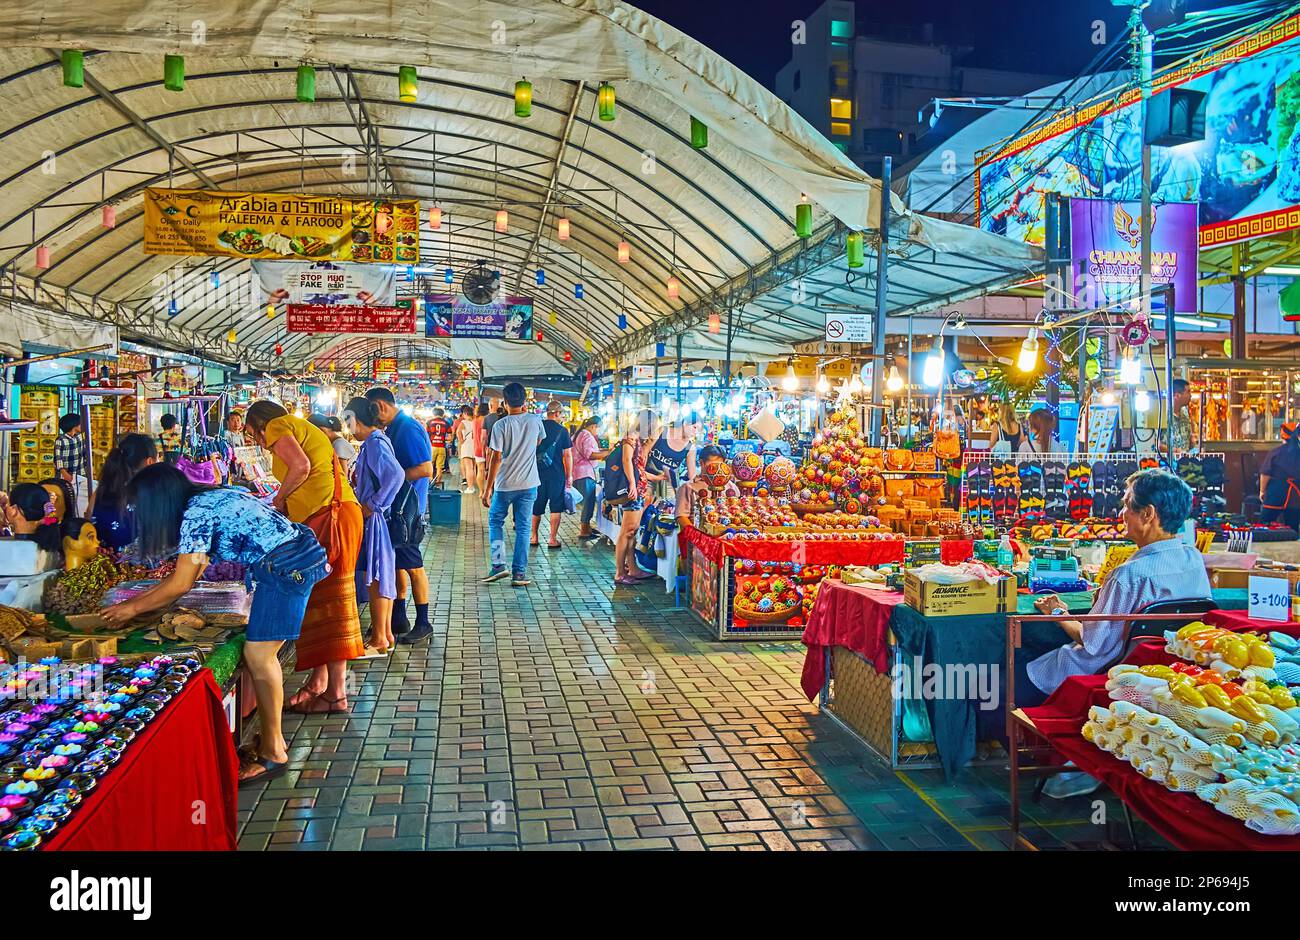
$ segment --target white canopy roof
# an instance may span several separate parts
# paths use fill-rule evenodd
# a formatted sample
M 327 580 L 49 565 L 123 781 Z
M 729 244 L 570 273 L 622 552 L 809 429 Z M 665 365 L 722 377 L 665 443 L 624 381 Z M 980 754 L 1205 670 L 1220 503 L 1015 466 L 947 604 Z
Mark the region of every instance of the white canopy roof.
M 842 240 L 844 228 L 871 230 L 877 217 L 880 186 L 770 92 L 696 41 L 637 9 L 607 0 L 395 0 L 360 14 L 350 0 L 231 0 L 186 16 L 163 0 L 109 0 L 75 5 L 13 0 L 0 23 L 3 167 L 0 173 L 0 258 L 6 285 L 36 303 L 81 311 L 117 323 L 126 331 L 266 367 L 280 362 L 271 352 L 281 342 L 286 365 L 298 365 L 337 346 L 340 338 L 289 335 L 256 304 L 246 261 L 148 256 L 141 253 L 143 188 L 165 186 L 413 196 L 444 208 L 442 229 L 421 228 L 421 264 L 464 270 L 482 257 L 501 270 L 506 291 L 533 294 L 551 361 L 570 350 L 576 364 L 607 352 L 685 311 L 734 305 L 734 287 L 765 266 L 804 250 L 793 230 L 794 207 L 804 193 L 813 203 L 819 237 Z M 965 296 L 1018 278 L 1041 264 L 1038 249 L 909 214 L 895 196 L 900 251 L 914 271 L 910 292 L 891 286 L 890 310 L 921 309 L 936 288 Z M 777 314 L 778 299 L 767 299 L 765 318 L 787 339 L 805 339 L 821 331 L 804 309 Z M 61 85 L 58 49 L 86 49 L 84 89 Z M 185 55 L 185 89 L 177 94 L 162 87 L 163 53 Z M 317 66 L 316 101 L 296 102 L 293 75 L 300 61 Z M 421 82 L 415 103 L 396 99 L 398 65 L 416 65 Z M 617 120 L 598 120 L 595 88 L 606 79 L 618 90 Z M 532 117 L 514 117 L 513 86 L 523 76 L 533 83 Z M 691 148 L 690 117 L 709 127 L 708 149 Z M 103 201 L 117 207 L 116 228 L 99 227 Z M 51 268 L 37 270 L 34 249 L 43 242 L 52 252 Z M 492 219 L 502 206 L 510 211 L 509 232 L 496 234 Z M 571 220 L 572 238 L 558 241 L 554 223 L 561 213 Z M 681 281 L 680 299 L 668 301 L 663 284 L 674 273 Z M 614 258 L 620 237 L 632 245 L 630 264 Z M 546 268 L 546 288 L 531 288 L 537 267 Z M 627 313 L 628 333 L 619 330 L 618 311 Z

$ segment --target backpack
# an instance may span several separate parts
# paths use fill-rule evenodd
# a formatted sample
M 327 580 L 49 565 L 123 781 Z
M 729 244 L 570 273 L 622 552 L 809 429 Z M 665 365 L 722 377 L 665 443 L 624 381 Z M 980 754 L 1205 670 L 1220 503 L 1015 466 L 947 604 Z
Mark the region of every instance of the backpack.
M 634 497 L 630 482 L 624 470 L 622 457 L 623 453 L 623 442 L 619 441 L 605 459 L 604 468 L 603 498 L 606 503 L 613 505 L 623 505 L 631 501 Z

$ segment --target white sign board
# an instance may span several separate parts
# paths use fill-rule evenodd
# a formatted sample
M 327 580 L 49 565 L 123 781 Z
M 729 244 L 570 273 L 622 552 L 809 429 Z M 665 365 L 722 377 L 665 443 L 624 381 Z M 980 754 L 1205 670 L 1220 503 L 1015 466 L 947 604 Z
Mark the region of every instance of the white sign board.
M 1291 604 L 1289 590 L 1290 584 L 1289 579 L 1251 575 L 1248 580 L 1248 618 L 1285 622 L 1290 619 Z
M 870 343 L 872 339 L 872 315 L 868 313 L 826 313 L 825 337 L 827 342 L 846 343 Z

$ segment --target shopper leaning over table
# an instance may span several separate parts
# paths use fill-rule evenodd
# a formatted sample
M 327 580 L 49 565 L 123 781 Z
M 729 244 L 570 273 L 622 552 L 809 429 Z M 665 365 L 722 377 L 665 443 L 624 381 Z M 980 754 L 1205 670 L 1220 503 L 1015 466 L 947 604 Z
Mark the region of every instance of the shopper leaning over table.
M 627 585 L 658 576 L 641 571 L 635 563 L 634 543 L 642 514 L 645 509 L 651 483 L 667 476 L 648 473 L 646 467 L 648 454 L 658 440 L 657 417 L 650 409 L 643 409 L 631 417 L 621 441 L 612 448 L 611 453 L 621 453 L 622 466 L 631 488 L 632 499 L 623 505 L 619 532 L 615 546 L 615 585 Z
M 245 565 L 254 588 L 243 655 L 253 686 L 262 734 L 239 769 L 240 785 L 280 776 L 287 769 L 288 753 L 282 731 L 283 677 L 277 653 L 284 642 L 298 638 L 310 596 L 326 573 L 326 555 L 312 530 L 292 522 L 244 490 L 197 485 L 172 466 L 157 464 L 143 468 L 127 485 L 126 500 L 132 511 L 140 553 L 146 558 L 178 557 L 174 571 L 151 589 L 101 612 L 110 624 L 121 625 L 143 615 L 167 608 L 189 591 L 209 562 L 232 562 Z
M 582 494 L 583 501 L 580 519 L 579 542 L 585 545 L 594 544 L 601 537 L 593 530 L 592 523 L 596 507 L 595 461 L 604 460 L 610 451 L 600 449 L 597 433 L 602 419 L 594 414 L 583 421 L 573 439 L 573 482 Z
M 379 427 L 378 413 L 374 403 L 363 397 L 355 397 L 348 402 L 343 412 L 343 419 L 351 433 L 361 443 L 353 474 L 354 488 L 365 519 L 363 536 L 356 569 L 357 597 L 362 604 L 368 598 L 371 608 L 371 635 L 366 654 L 391 652 L 395 646 L 392 624 L 392 607 L 396 592 L 395 556 L 388 527 L 387 514 L 405 479 L 403 470 L 386 435 Z
M 364 654 L 355 586 L 355 568 L 364 526 L 360 507 L 326 435 L 307 421 L 289 414 L 280 404 L 262 399 L 249 406 L 245 420 L 255 442 L 272 452 L 272 473 L 281 485 L 271 504 L 295 523 L 303 523 L 315 533 L 326 551 L 331 572 L 313 588 L 295 650 L 298 670 L 311 669 L 310 678 L 288 703 L 288 710 L 304 714 L 348 712 L 349 708 L 346 687 L 347 662 Z

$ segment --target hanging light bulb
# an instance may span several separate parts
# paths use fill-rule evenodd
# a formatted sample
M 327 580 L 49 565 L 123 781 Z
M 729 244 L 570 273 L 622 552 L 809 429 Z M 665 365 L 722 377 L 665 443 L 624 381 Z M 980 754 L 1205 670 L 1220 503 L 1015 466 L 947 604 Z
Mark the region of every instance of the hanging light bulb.
M 1037 327 L 1030 327 L 1027 337 L 1023 342 L 1018 358 L 1017 365 L 1018 369 L 1023 372 L 1033 372 L 1037 367 L 1038 359 Z
M 1116 398 L 1115 392 L 1111 389 L 1107 388 L 1102 394 L 1101 399 L 1102 404 L 1107 406 L 1115 404 Z
M 864 386 L 858 374 L 857 370 L 854 370 L 846 386 L 846 390 L 849 395 L 855 396 L 864 392 Z
M 616 96 L 614 87 L 609 82 L 602 82 L 597 91 L 598 113 L 600 120 L 612 122 L 615 118 Z
M 398 73 L 398 94 L 399 100 L 405 103 L 412 103 L 417 100 L 418 78 L 415 66 L 400 66 Z
M 887 376 L 886 383 L 886 390 L 891 393 L 896 393 L 902 389 L 903 385 L 903 381 L 896 365 L 892 365 Z
M 924 361 L 922 381 L 927 387 L 936 388 L 940 386 L 943 380 L 944 366 L 944 356 L 940 338 L 936 338 L 934 346 Z
M 184 57 L 179 55 L 165 55 L 164 64 L 164 86 L 166 90 L 177 92 L 184 91 Z
M 1119 377 L 1120 384 L 1129 385 L 1138 385 L 1142 383 L 1142 364 L 1141 359 L 1133 355 L 1131 351 L 1126 353 L 1120 364 Z
M 788 361 L 786 373 L 781 381 L 781 386 L 784 391 L 789 393 L 793 393 L 797 391 L 799 387 L 799 382 L 793 366 L 793 358 Z
M 809 238 L 812 234 L 812 206 L 805 194 L 801 194 L 800 202 L 796 205 L 796 222 L 795 226 L 797 236 L 801 238 Z
M 37 270 L 45 270 L 51 268 L 51 256 L 49 248 L 44 243 L 37 246 L 35 254 L 35 262 Z
M 666 283 L 666 292 L 668 299 L 674 301 L 678 299 L 680 294 L 680 282 L 675 275 L 670 275 Z
M 431 230 L 439 230 L 442 222 L 442 210 L 439 206 L 434 206 L 429 208 L 429 225 Z
M 84 87 L 84 54 L 82 50 L 66 49 L 60 53 L 63 86 L 79 88 Z
M 496 211 L 495 224 L 495 230 L 499 233 L 504 233 L 508 230 L 509 215 L 507 210 L 503 208 Z
M 106 203 L 101 208 L 101 227 L 107 229 L 111 229 L 115 228 L 116 222 L 116 211 L 115 206 Z
M 830 384 L 826 375 L 822 373 L 818 375 L 815 385 L 815 389 L 818 394 L 824 396 L 830 392 Z
M 630 263 L 630 244 L 625 240 L 620 240 L 617 250 L 617 261 L 622 264 Z
M 708 320 L 708 331 L 712 334 L 718 334 L 720 331 L 720 315 L 715 312 L 710 314 Z
M 314 102 L 316 97 L 315 77 L 315 68 L 304 64 L 297 67 L 296 78 L 296 101 L 301 102 Z
M 516 117 L 525 118 L 531 116 L 532 98 L 532 84 L 525 79 L 516 82 L 514 93 L 515 108 L 514 112 Z
M 558 240 L 568 240 L 570 236 L 570 220 L 566 217 L 560 217 L 557 222 L 557 236 Z
M 1151 401 L 1149 393 L 1146 389 L 1139 389 L 1136 393 L 1134 399 L 1134 407 L 1138 413 L 1145 413 L 1150 409 Z
M 274 303 L 268 303 L 266 309 L 266 315 L 268 319 L 272 319 L 275 317 L 276 309 Z

